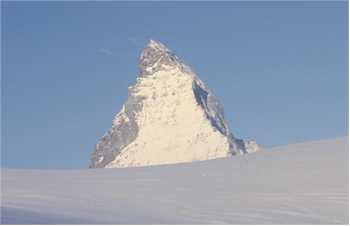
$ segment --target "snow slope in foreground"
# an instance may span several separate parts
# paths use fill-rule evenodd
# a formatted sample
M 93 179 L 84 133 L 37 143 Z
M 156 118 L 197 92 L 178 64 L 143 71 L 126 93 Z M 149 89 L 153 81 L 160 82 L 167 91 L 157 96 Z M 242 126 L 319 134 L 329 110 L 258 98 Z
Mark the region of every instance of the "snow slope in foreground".
M 248 155 L 193 163 L 135 168 L 112 169 L 70 170 L 22 170 L 2 169 L 2 223 L 9 224 L 13 223 L 52 224 L 101 223 L 170 224 L 194 223 L 211 224 L 266 224 L 316 224 L 348 223 L 348 137 L 286 146 Z

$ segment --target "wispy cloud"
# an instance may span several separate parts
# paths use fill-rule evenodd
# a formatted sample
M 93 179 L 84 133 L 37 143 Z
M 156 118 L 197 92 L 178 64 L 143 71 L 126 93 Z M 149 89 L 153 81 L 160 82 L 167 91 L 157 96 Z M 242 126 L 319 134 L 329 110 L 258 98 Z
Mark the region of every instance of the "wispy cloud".
M 105 55 L 109 55 L 110 56 L 115 54 L 109 49 L 105 48 L 100 48 L 96 51 L 98 52 Z
M 133 45 L 139 47 L 144 45 L 144 43 L 138 39 L 131 37 L 127 39 L 129 40 L 128 41 Z

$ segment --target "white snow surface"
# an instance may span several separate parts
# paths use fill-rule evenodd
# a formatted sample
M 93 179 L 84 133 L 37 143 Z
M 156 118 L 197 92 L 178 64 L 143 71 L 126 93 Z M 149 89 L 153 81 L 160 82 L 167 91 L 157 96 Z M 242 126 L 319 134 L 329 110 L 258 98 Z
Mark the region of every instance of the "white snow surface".
M 62 170 L 36 170 L 2 169 L 1 175 L 2 193 L 1 199 L 2 223 L 9 224 L 41 224 L 87 224 L 91 223 L 110 224 L 206 224 L 348 224 L 348 137 L 284 146 L 251 154 L 198 162 L 156 166 L 112 169 Z
M 202 109 L 196 102 L 192 90 L 193 77 L 184 75 L 179 69 L 176 68 L 170 71 L 160 71 L 143 78 L 138 78 L 136 95 L 144 97 L 143 104 L 143 110 L 137 114 L 137 124 L 140 129 L 137 137 L 132 143 L 125 147 L 115 159 L 105 166 L 106 168 L 140 166 L 203 160 L 230 156 L 230 143 L 226 136 L 213 128 Z

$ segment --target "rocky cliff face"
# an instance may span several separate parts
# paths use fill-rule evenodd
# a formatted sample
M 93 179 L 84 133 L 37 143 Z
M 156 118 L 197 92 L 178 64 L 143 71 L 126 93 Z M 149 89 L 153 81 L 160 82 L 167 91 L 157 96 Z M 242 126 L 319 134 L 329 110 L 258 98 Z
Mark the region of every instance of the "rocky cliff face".
M 185 64 L 171 51 L 161 43 L 151 40 L 142 53 L 140 59 L 140 74 L 135 85 L 130 87 L 128 99 L 114 119 L 111 127 L 98 143 L 91 159 L 91 168 L 107 168 L 141 166 L 197 161 L 229 156 L 257 151 L 258 147 L 254 140 L 246 142 L 233 136 L 225 122 L 223 108 L 213 94 L 189 67 Z

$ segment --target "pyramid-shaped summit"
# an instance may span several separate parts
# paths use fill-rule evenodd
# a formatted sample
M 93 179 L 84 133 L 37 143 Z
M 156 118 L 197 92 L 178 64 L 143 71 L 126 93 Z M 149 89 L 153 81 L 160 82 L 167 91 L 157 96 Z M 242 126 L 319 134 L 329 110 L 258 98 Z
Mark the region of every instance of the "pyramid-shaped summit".
M 189 67 L 185 64 L 171 51 L 163 43 L 151 40 L 142 52 L 139 63 L 140 72 L 135 85 L 128 88 L 129 94 L 126 102 L 119 113 L 114 117 L 112 126 L 96 145 L 96 149 L 91 158 L 91 168 L 107 168 L 141 166 L 187 162 L 212 159 L 257 151 L 258 147 L 255 141 L 245 141 L 235 138 L 230 131 L 224 117 L 223 108 L 216 99 L 214 95 Z

